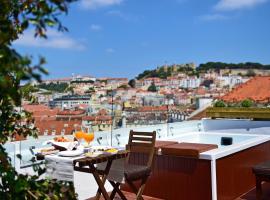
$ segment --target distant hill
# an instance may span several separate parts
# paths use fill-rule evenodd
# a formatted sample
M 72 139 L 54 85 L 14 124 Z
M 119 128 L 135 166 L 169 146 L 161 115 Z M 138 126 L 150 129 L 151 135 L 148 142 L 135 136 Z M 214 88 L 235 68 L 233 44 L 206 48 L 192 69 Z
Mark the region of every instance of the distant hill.
M 168 65 L 164 65 L 152 70 L 145 70 L 144 72 L 139 74 L 136 78 L 139 80 L 145 78 L 153 77 L 157 77 L 162 79 L 166 79 L 166 78 L 179 73 L 183 73 L 192 74 L 196 73 L 196 65 L 193 63 L 189 63 L 185 64 L 180 64 Z
M 270 65 L 265 65 L 258 63 L 249 62 L 243 63 L 237 63 L 239 64 L 232 63 L 214 62 L 207 62 L 209 63 L 202 64 L 201 63 L 197 69 L 197 71 L 204 71 L 213 70 L 230 69 L 257 69 L 266 70 L 270 70 Z
M 139 74 L 136 78 L 139 80 L 145 78 L 153 77 L 157 77 L 163 79 L 165 79 L 173 75 L 177 75 L 179 73 L 184 73 L 190 75 L 198 75 L 199 73 L 206 72 L 212 70 L 217 71 L 225 69 L 236 69 L 251 70 L 255 69 L 260 70 L 270 70 L 270 65 L 264 65 L 260 63 L 247 62 L 245 63 L 234 63 L 212 62 L 206 62 L 208 63 L 200 64 L 196 69 L 196 67 L 194 63 L 181 64 L 168 65 L 164 65 L 155 69 L 151 70 L 146 70 L 142 73 Z

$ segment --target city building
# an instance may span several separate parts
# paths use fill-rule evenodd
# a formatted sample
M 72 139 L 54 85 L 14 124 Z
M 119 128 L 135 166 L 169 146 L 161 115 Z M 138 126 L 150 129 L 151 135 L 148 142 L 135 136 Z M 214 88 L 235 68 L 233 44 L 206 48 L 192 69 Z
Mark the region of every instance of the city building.
M 90 105 L 90 103 L 91 97 L 88 95 L 66 95 L 61 97 L 55 98 L 49 102 L 50 107 L 57 107 L 63 109 L 73 108 L 80 104 L 83 104 Z
M 131 108 L 125 108 L 124 111 L 125 111 L 126 123 L 127 126 L 134 125 L 142 125 L 157 124 L 166 123 L 168 119 L 168 110 L 167 106 L 141 106 L 143 107 Z
M 94 131 L 101 131 L 110 130 L 112 125 L 112 117 L 105 109 L 101 109 L 96 115 L 86 116 L 85 115 L 82 119 L 82 126 L 89 130 L 91 129 Z

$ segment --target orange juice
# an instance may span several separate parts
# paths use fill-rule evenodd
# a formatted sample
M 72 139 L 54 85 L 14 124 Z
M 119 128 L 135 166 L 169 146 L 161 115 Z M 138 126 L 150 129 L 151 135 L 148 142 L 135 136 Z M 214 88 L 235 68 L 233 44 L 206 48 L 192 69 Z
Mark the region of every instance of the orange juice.
M 75 137 L 79 140 L 83 138 L 84 138 L 85 133 L 81 131 L 77 131 L 75 134 Z
M 85 133 L 84 136 L 84 140 L 89 144 L 92 140 L 93 142 L 94 137 L 94 133 Z

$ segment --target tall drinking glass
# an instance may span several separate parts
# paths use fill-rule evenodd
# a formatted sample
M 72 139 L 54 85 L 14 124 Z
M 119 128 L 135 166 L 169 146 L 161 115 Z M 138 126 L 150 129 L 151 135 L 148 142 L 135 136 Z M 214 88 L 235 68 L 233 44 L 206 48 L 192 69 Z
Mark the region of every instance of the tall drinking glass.
M 87 144 L 87 147 L 90 147 L 90 143 L 94 140 L 94 132 L 92 127 L 90 127 L 89 129 L 88 127 L 87 133 L 84 134 L 84 139 Z

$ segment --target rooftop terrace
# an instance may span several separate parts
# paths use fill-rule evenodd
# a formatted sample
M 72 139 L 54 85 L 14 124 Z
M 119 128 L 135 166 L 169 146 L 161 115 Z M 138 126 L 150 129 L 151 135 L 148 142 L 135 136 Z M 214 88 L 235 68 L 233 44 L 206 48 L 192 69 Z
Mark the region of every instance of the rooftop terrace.
M 206 199 L 225 199 L 212 196 L 213 192 L 213 177 L 210 168 L 212 161 L 221 162 L 225 162 L 224 158 L 234 159 L 250 165 L 250 161 L 245 161 L 249 156 L 238 154 L 241 157 L 233 158 L 242 148 L 249 149 L 261 144 L 263 145 L 269 136 L 260 135 L 269 133 L 270 122 L 258 122 L 246 120 L 205 120 L 201 121 L 180 122 L 168 124 L 140 127 L 133 127 L 134 130 L 141 131 L 151 131 L 156 130 L 158 139 L 194 142 L 202 143 L 206 138 L 209 143 L 217 143 L 212 140 L 208 140 L 208 136 L 202 132 L 197 134 L 206 135 L 202 139 L 189 132 L 203 130 L 215 135 L 218 128 L 224 130 L 218 130 L 219 134 L 230 136 L 234 133 L 234 141 L 239 143 L 228 147 L 221 148 L 200 154 L 198 165 L 193 164 L 198 161 L 192 159 L 190 160 L 181 158 L 164 156 L 159 156 L 153 173 L 153 177 L 149 179 L 149 184 L 146 188 L 145 195 L 155 197 L 158 199 L 176 199 L 173 197 L 179 190 L 185 200 L 188 189 L 193 181 L 196 180 L 197 194 L 203 193 L 209 195 Z M 79 195 L 79 199 L 87 199 L 94 196 L 97 186 L 91 174 L 76 172 L 74 175 L 74 182 L 76 191 Z M 127 140 L 129 128 L 114 130 L 110 139 L 110 132 L 95 132 L 96 139 L 94 144 L 109 145 L 111 138 L 115 146 L 124 146 Z M 253 183 L 254 177 L 250 172 L 250 168 L 246 168 L 238 171 L 237 165 L 228 167 L 237 170 L 233 172 L 235 175 L 226 174 L 228 171 L 222 176 L 218 173 L 217 177 L 222 177 L 221 179 L 217 178 L 217 181 L 222 181 L 225 185 L 232 178 L 242 174 L 243 170 L 248 173 L 249 181 L 242 185 Z M 18 151 L 23 154 L 27 153 L 30 146 L 35 144 L 31 141 L 24 141 L 20 142 L 12 143 L 8 147 L 11 157 L 14 150 L 14 156 Z M 232 200 L 254 200 L 254 190 L 249 191 L 255 186 L 254 185 L 235 196 Z M 261 154 L 266 156 L 260 157 L 260 154 L 256 153 L 256 156 L 251 156 L 251 158 L 260 158 L 256 161 L 252 161 L 251 166 L 255 163 L 260 162 L 267 159 L 268 154 Z M 174 188 L 169 184 L 161 184 L 163 189 L 159 188 L 159 183 L 165 183 L 169 180 L 181 181 L 176 183 Z M 18 170 L 26 173 L 28 169 L 19 169 L 21 164 L 17 161 L 13 160 Z M 205 172 L 201 171 L 202 177 L 198 179 L 197 174 L 198 166 L 201 166 L 200 170 L 206 170 Z M 270 189 L 268 183 L 263 186 L 266 190 L 265 195 L 269 195 Z M 48 139 L 48 137 L 41 137 L 41 140 L 35 145 L 41 146 L 42 142 Z M 239 140 L 237 134 L 247 136 L 245 141 Z M 168 168 L 162 163 L 166 161 L 171 160 L 168 164 Z M 231 184 L 235 190 L 241 188 L 241 184 L 235 187 Z M 109 191 L 112 189 L 107 183 L 106 187 Z M 217 163 L 217 169 L 223 166 Z M 188 176 L 194 176 L 195 179 L 189 179 Z M 218 196 L 223 193 L 218 189 Z M 194 199 L 193 193 L 189 198 Z M 201 184 L 200 180 L 204 180 L 204 184 Z M 164 172 L 173 174 L 164 175 Z M 152 190 L 154 183 L 156 189 Z M 178 166 L 180 159 L 182 164 Z M 101 137 L 101 141 L 96 140 Z M 229 163 L 236 163 L 234 162 L 226 162 Z M 206 186 L 206 189 L 201 189 Z M 256 149 L 253 151 L 258 152 Z M 237 178 L 238 181 L 242 180 Z

